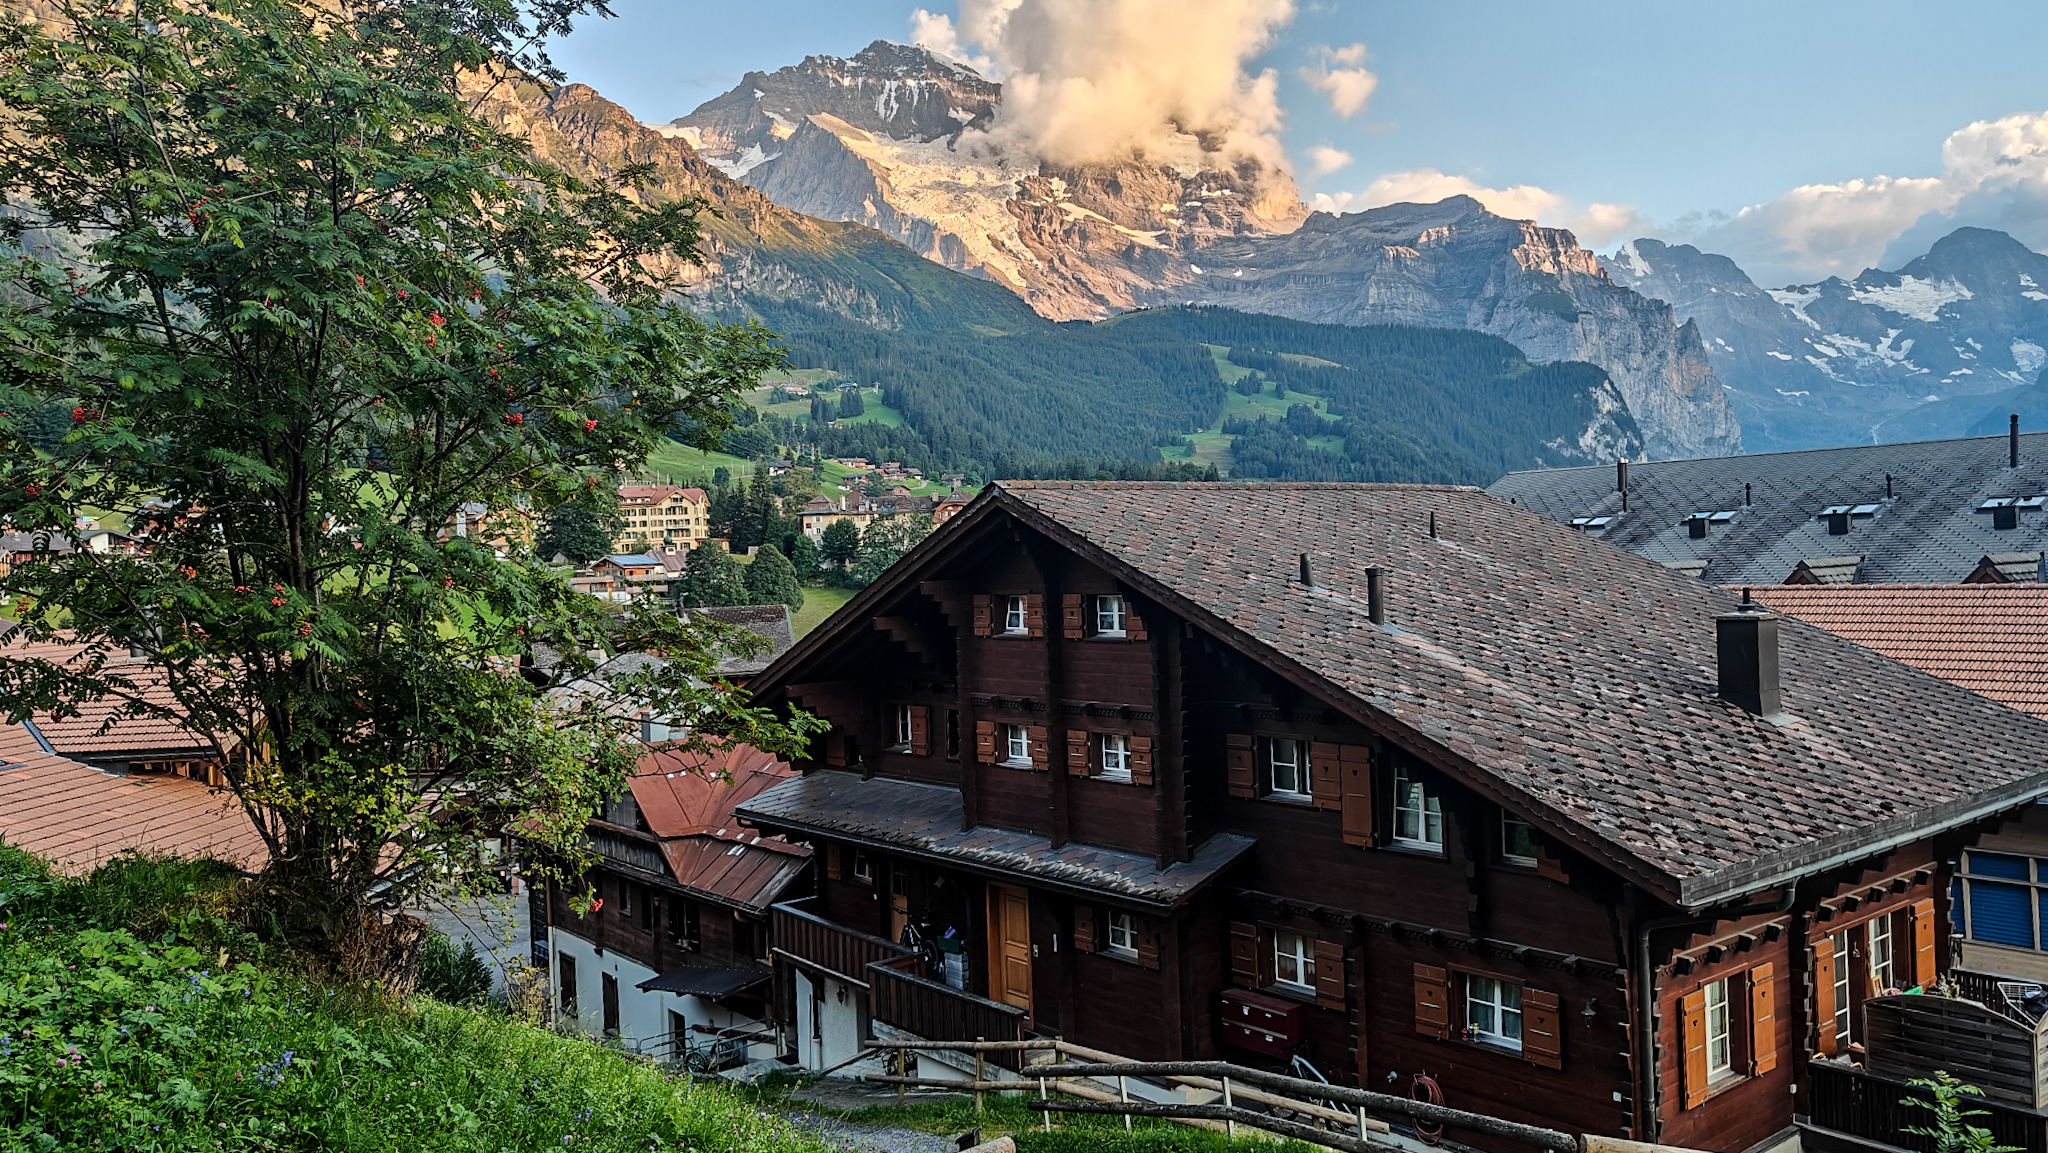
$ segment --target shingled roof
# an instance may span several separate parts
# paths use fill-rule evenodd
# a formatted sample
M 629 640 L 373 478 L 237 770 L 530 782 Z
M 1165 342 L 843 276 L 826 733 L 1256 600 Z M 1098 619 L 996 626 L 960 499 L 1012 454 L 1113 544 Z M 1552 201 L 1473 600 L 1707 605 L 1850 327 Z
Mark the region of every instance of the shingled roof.
M 1455 777 L 1685 908 L 1717 903 L 2048 795 L 2048 724 L 1793 619 L 1782 625 L 1783 718 L 1760 719 L 1715 696 L 1715 616 L 1735 608 L 1732 596 L 1472 488 L 1421 486 L 1263 483 L 1006 482 L 991 489 L 897 566 L 895 580 L 915 580 L 919 557 L 989 517 L 1010 513 L 1365 723 L 1393 736 Z M 1367 565 L 1388 570 L 1389 624 L 1370 623 L 1364 598 Z M 886 578 L 838 613 L 837 627 L 851 627 L 894 591 Z M 794 667 L 835 628 L 830 624 L 799 643 L 766 676 Z M 1309 554 L 1317 588 L 1298 583 L 1299 554 Z
M 1988 554 L 2038 551 L 2048 545 L 2048 501 L 2014 509 L 2013 527 L 2002 530 L 1986 502 L 2048 495 L 2048 432 L 2020 436 L 2019 468 L 2009 468 L 2008 437 L 2000 436 L 1630 464 L 1626 512 L 1613 465 L 1509 473 L 1487 490 L 1560 523 L 1612 517 L 1591 531 L 1607 542 L 1662 563 L 1706 559 L 1705 580 L 1720 585 L 1782 584 L 1802 561 L 1861 554 L 1856 583 L 1958 583 Z M 1830 535 L 1825 511 L 1839 508 L 1844 534 Z M 1707 517 L 1705 536 L 1694 538 L 1686 522 L 1699 514 Z

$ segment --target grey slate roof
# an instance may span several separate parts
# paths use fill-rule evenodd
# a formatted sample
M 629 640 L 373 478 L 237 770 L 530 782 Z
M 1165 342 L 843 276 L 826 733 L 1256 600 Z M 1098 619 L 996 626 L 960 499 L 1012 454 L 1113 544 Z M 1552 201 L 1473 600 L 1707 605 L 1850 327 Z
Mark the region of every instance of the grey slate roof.
M 941 859 L 950 864 L 1030 877 L 1045 884 L 1160 908 L 1178 905 L 1254 845 L 1253 839 L 1228 833 L 1212 836 L 1201 845 L 1191 860 L 1158 868 L 1150 857 L 1073 842 L 1055 849 L 1045 836 L 983 826 L 961 831 L 962 800 L 956 788 L 879 778 L 864 780 L 854 772 L 815 770 L 776 786 L 734 809 L 736 814 L 764 827 L 840 837 Z
M 1595 535 L 1611 544 L 1660 562 L 1706 559 L 1705 581 L 1717 585 L 1782 584 L 1802 560 L 1851 554 L 1865 557 L 1857 583 L 1960 583 L 1986 554 L 2033 551 L 2048 547 L 2048 505 L 2020 510 L 2015 529 L 1995 530 L 1990 513 L 1976 511 L 1986 500 L 2048 494 L 2048 432 L 2021 435 L 2019 469 L 2008 469 L 2008 438 L 2001 436 L 1631 464 L 1628 509 L 1624 514 L 1613 465 L 1510 473 L 1487 490 L 1566 525 L 1576 518 L 1610 516 L 1616 519 Z M 1829 535 L 1821 511 L 1844 505 L 1870 512 L 1851 516 L 1847 535 Z M 1733 517 L 1711 523 L 1705 539 L 1691 539 L 1684 521 L 1696 513 L 1734 513 Z M 1744 505 L 1744 485 L 1750 486 L 1752 504 Z
M 1424 486 L 1256 483 L 1004 482 L 934 535 L 961 532 L 1004 509 L 1102 564 L 1135 588 L 1322 694 L 1329 703 L 1394 734 L 1474 788 L 1689 909 L 1742 895 L 2048 794 L 2048 725 L 1794 619 L 1782 622 L 1783 720 L 1759 719 L 1716 697 L 1715 618 L 1737 602 L 1710 582 L 1687 578 L 1474 489 Z M 1388 569 L 1389 626 L 1374 626 L 1366 616 L 1364 568 L 1373 564 Z M 1298 553 L 1309 552 L 1319 588 L 1298 584 Z M 1427 535 L 1430 513 L 1437 513 L 1441 539 Z
M 725 676 L 751 675 L 765 669 L 774 659 L 793 645 L 794 637 L 789 611 L 785 604 L 724 607 L 703 607 L 684 610 L 686 615 L 700 616 L 726 625 L 749 630 L 763 637 L 769 644 L 759 652 L 750 656 L 734 654 L 723 656 L 717 670 Z

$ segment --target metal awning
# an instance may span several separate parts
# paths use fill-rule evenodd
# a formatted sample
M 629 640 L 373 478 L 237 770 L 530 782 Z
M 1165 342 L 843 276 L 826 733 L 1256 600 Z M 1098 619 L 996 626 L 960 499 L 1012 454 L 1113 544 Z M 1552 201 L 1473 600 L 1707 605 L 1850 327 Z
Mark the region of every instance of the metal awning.
M 643 991 L 671 993 L 717 999 L 737 993 L 770 980 L 773 970 L 758 966 L 745 966 L 725 968 L 709 966 L 684 966 L 663 973 L 639 984 L 637 988 Z

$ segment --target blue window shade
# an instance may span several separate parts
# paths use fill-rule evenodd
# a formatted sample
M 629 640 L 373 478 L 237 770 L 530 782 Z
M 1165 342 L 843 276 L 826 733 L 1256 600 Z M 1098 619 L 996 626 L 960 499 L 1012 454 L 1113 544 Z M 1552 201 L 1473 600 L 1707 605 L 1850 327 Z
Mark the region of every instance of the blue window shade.
M 1970 883 L 1969 922 L 1972 940 L 2028 948 L 2034 947 L 2032 902 L 2029 889 L 2021 886 L 1974 880 Z
M 2028 857 L 1972 851 L 1967 854 L 1965 871 L 1970 875 L 2006 878 L 2025 881 L 2030 879 Z
M 1963 896 L 1961 879 L 1952 879 L 1950 895 L 1951 917 L 1953 921 L 1953 932 L 1966 940 L 1969 936 L 1967 908 Z

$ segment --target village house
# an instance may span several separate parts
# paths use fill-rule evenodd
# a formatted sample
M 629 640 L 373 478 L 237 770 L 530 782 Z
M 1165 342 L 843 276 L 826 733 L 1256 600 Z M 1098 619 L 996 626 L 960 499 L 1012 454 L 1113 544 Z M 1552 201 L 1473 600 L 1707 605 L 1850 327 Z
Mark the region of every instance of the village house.
M 2048 791 L 2047 723 L 1470 488 L 1387 485 L 1010 482 L 992 487 L 752 682 L 757 701 L 812 710 L 833 725 L 795 775 L 735 808 L 756 829 L 813 845 L 820 863 L 817 895 L 774 908 L 776 1016 L 806 1068 L 850 1059 L 867 1036 L 1002 1037 L 1049 1034 L 1139 1060 L 1217 1058 L 1281 1069 L 1296 1059 L 1335 1082 L 1439 1098 L 1451 1106 L 1565 1130 L 1733 1153 L 1787 1142 L 1816 1083 L 1838 1095 L 1865 1076 L 1863 1007 L 1893 989 L 1930 988 L 1945 975 L 1952 859 Z
M 855 498 L 841 497 L 837 501 L 821 496 L 811 499 L 798 513 L 802 531 L 814 543 L 822 541 L 825 531 L 834 522 L 843 520 L 852 522 L 856 529 L 864 530 L 877 514 L 877 509 L 864 497 Z
M 624 523 L 613 545 L 613 553 L 636 554 L 653 547 L 687 548 L 710 536 L 708 519 L 709 501 L 704 489 L 666 484 L 650 485 L 623 485 L 619 487 L 620 505 Z

